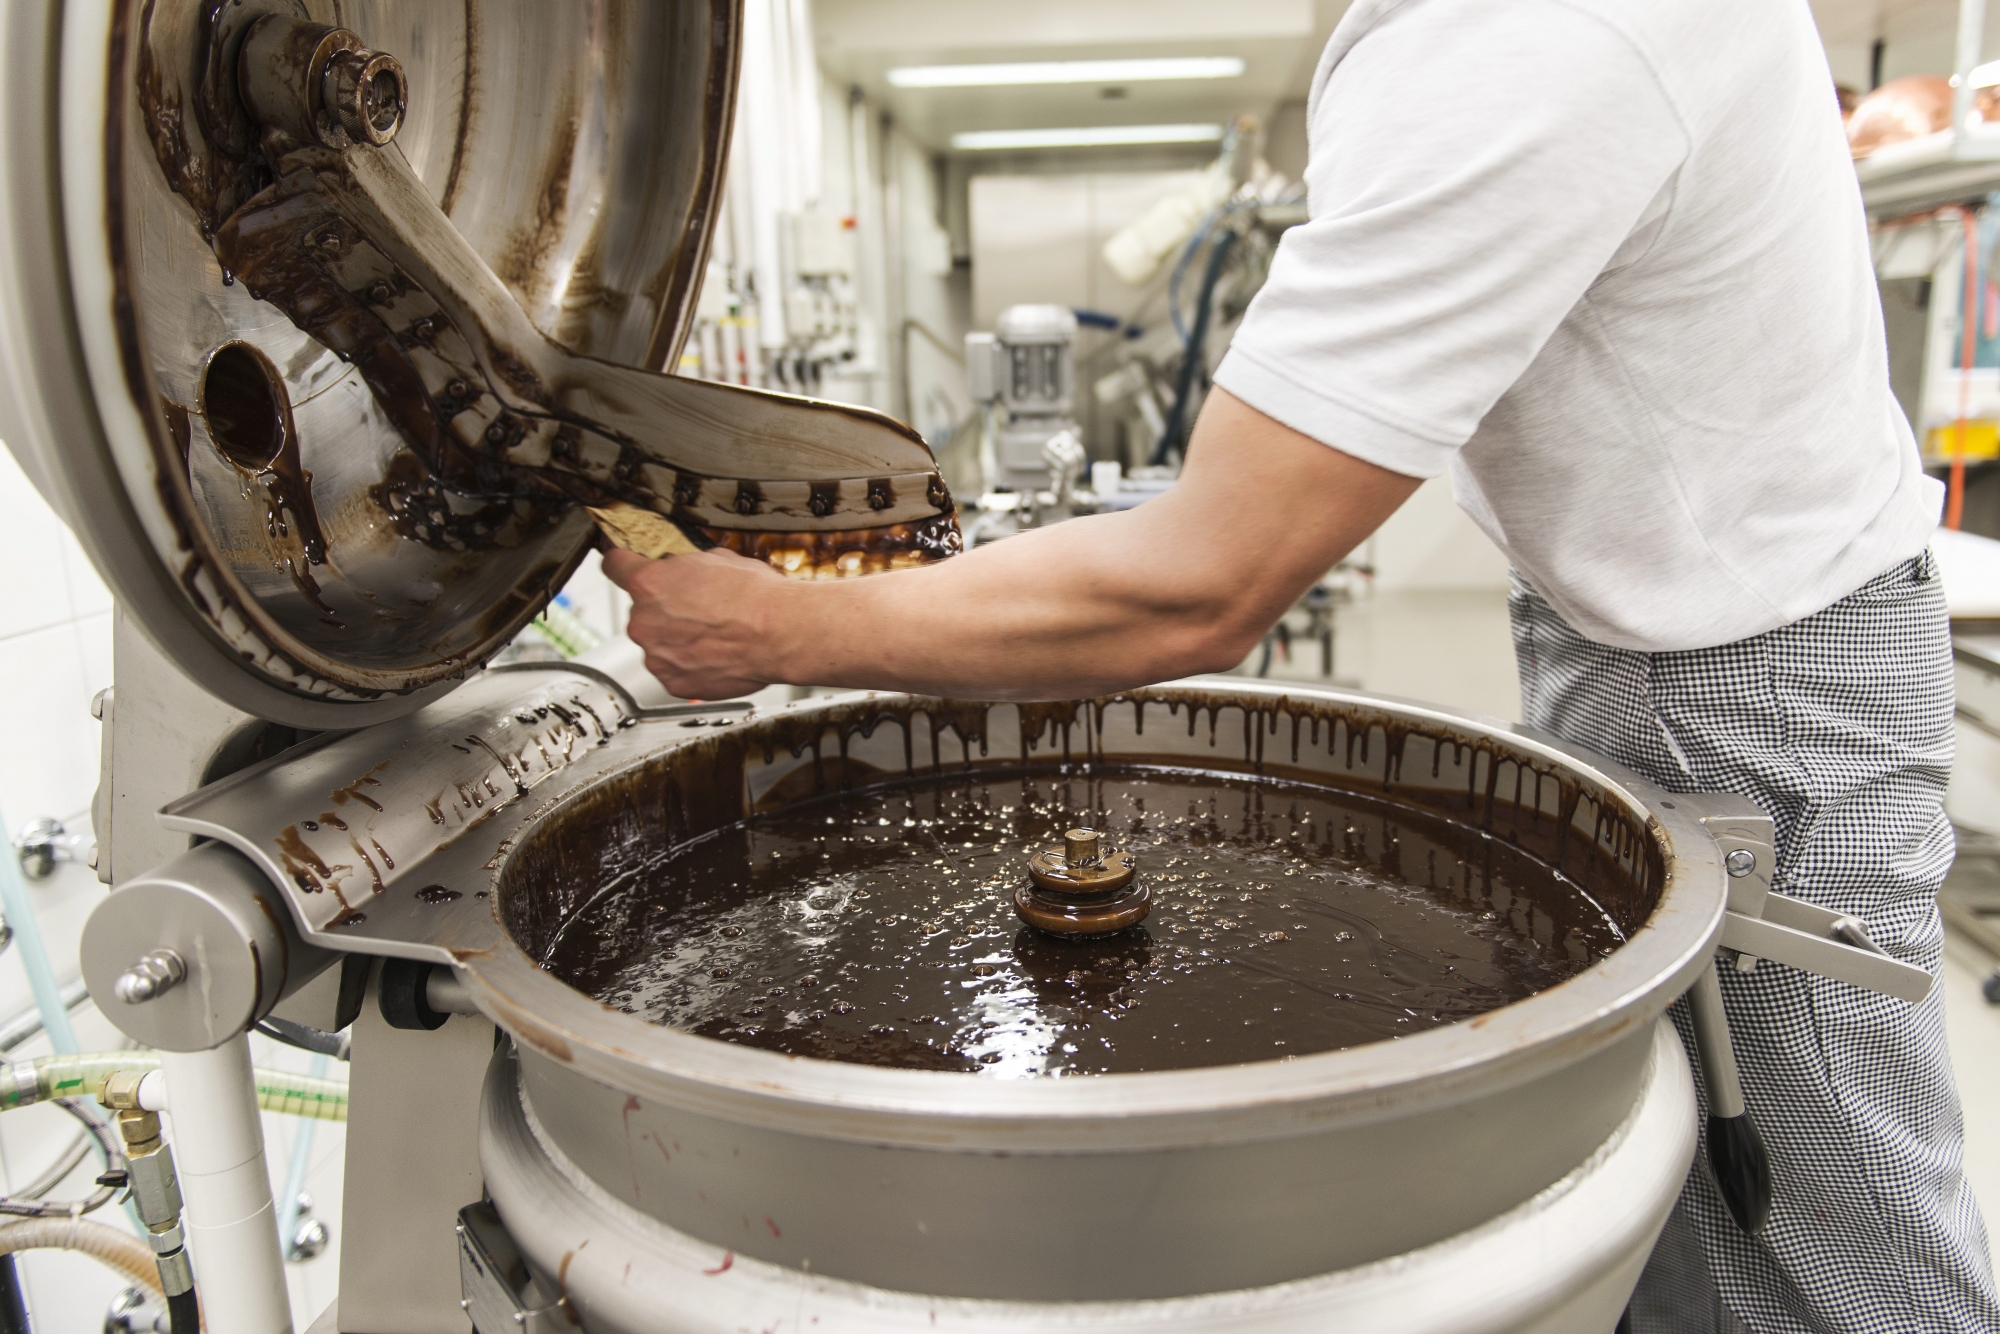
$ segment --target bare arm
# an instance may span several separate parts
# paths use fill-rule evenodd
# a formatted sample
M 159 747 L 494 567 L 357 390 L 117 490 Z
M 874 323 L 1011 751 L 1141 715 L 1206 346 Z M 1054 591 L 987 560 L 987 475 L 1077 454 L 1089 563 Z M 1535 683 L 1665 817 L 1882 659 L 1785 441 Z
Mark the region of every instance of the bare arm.
M 779 681 L 994 699 L 1076 698 L 1236 665 L 1303 591 L 1399 507 L 1420 481 L 1363 462 L 1290 429 L 1217 389 L 1200 415 L 1180 481 L 1171 491 L 1132 511 L 1073 520 L 1001 541 L 936 565 L 858 579 L 818 582 L 787 580 L 763 564 L 718 551 L 651 561 L 622 550 L 606 556 L 605 571 L 635 599 L 628 633 L 645 650 L 648 669 L 675 695 L 721 699 Z

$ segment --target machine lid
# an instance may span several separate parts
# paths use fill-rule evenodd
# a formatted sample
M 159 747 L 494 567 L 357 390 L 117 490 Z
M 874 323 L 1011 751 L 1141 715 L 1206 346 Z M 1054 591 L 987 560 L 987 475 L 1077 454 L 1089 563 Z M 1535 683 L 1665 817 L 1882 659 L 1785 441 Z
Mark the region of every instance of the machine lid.
M 585 505 L 629 503 L 667 515 L 697 542 L 759 553 L 874 523 L 868 541 L 944 555 L 951 507 L 920 438 L 877 415 L 661 375 L 688 333 L 716 214 L 735 89 L 739 12 L 733 0 L 603 0 L 581 8 L 508 0 L 418 6 L 367 0 L 92 0 L 58 7 L 11 6 L 0 32 L 15 80 L 0 111 L 6 126 L 0 347 L 14 383 L 0 426 L 26 470 L 76 532 L 128 615 L 193 679 L 239 709 L 300 727 L 353 727 L 401 715 L 450 690 L 512 638 L 560 588 L 596 539 Z

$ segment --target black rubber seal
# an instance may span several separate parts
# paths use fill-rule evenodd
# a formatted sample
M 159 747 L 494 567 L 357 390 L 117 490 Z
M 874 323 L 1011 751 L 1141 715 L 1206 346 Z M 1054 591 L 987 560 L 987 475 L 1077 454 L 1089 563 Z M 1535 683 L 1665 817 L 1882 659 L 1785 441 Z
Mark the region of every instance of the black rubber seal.
M 434 965 L 426 962 L 403 959 L 384 960 L 379 983 L 379 1006 L 385 1021 L 393 1028 L 405 1030 L 434 1031 L 445 1023 L 449 1015 L 431 1008 L 427 998 L 427 984 Z

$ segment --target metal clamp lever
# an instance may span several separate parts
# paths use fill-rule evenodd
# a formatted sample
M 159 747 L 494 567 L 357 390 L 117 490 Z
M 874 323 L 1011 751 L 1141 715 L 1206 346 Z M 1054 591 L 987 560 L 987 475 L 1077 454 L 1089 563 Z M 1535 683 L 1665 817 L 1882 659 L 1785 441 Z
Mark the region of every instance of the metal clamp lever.
M 1739 971 L 1748 971 L 1764 958 L 1915 1003 L 1928 995 L 1934 980 L 1927 971 L 1892 958 L 1875 945 L 1860 920 L 1770 890 L 1775 863 L 1775 825 L 1770 817 L 1742 798 L 1708 794 L 1692 799 L 1706 803 L 1712 813 L 1699 817 L 1718 847 L 1727 881 L 1727 899 L 1719 947 L 1734 952 Z M 1755 1232 L 1767 1219 L 1774 1191 L 1769 1157 L 1743 1096 L 1715 963 L 1711 960 L 1687 995 L 1698 1059 L 1708 1094 L 1707 1157 L 1718 1191 L 1733 1219 L 1747 1233 Z
M 1775 831 L 1772 819 L 1745 802 L 1725 797 L 1706 797 L 1714 806 L 1739 805 L 1748 809 L 1700 817 L 1722 853 L 1729 892 L 1719 946 L 1737 953 L 1739 970 L 1748 972 L 1759 958 L 1773 961 L 1915 1003 L 1926 998 L 1935 980 L 1925 969 L 1889 957 L 1870 939 L 1861 920 L 1771 890 L 1775 859 Z
M 1926 999 L 1935 981 L 1927 970 L 1890 957 L 1871 941 L 1859 919 L 1773 892 L 1765 896 L 1761 918 L 1726 911 L 1720 945 L 1744 955 L 1771 960 L 1914 1003 Z

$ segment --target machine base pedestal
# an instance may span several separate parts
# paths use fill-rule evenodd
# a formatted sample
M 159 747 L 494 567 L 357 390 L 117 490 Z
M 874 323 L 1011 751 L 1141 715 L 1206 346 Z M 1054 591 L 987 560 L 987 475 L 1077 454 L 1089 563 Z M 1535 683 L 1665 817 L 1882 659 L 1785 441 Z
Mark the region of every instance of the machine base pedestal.
M 983 1334 L 1060 1328 L 1118 1334 L 1163 1328 L 1219 1334 L 1315 1334 L 1330 1329 L 1368 1330 L 1373 1334 L 1609 1334 L 1619 1318 L 1691 1164 L 1698 1136 L 1694 1092 L 1685 1052 L 1671 1027 L 1658 1024 L 1640 1096 L 1629 1117 L 1584 1165 L 1522 1205 L 1479 1227 L 1409 1254 L 1331 1274 L 1264 1288 L 1161 1300 L 1059 1304 L 939 1298 L 875 1288 L 764 1263 L 696 1240 L 616 1201 L 544 1138 L 522 1102 L 514 1063 L 504 1054 L 496 1058 L 482 1103 L 480 1147 L 486 1186 L 521 1251 L 554 1291 L 562 1291 L 589 1334 L 727 1334 L 784 1320 L 830 1334 L 878 1334 L 946 1328 Z

